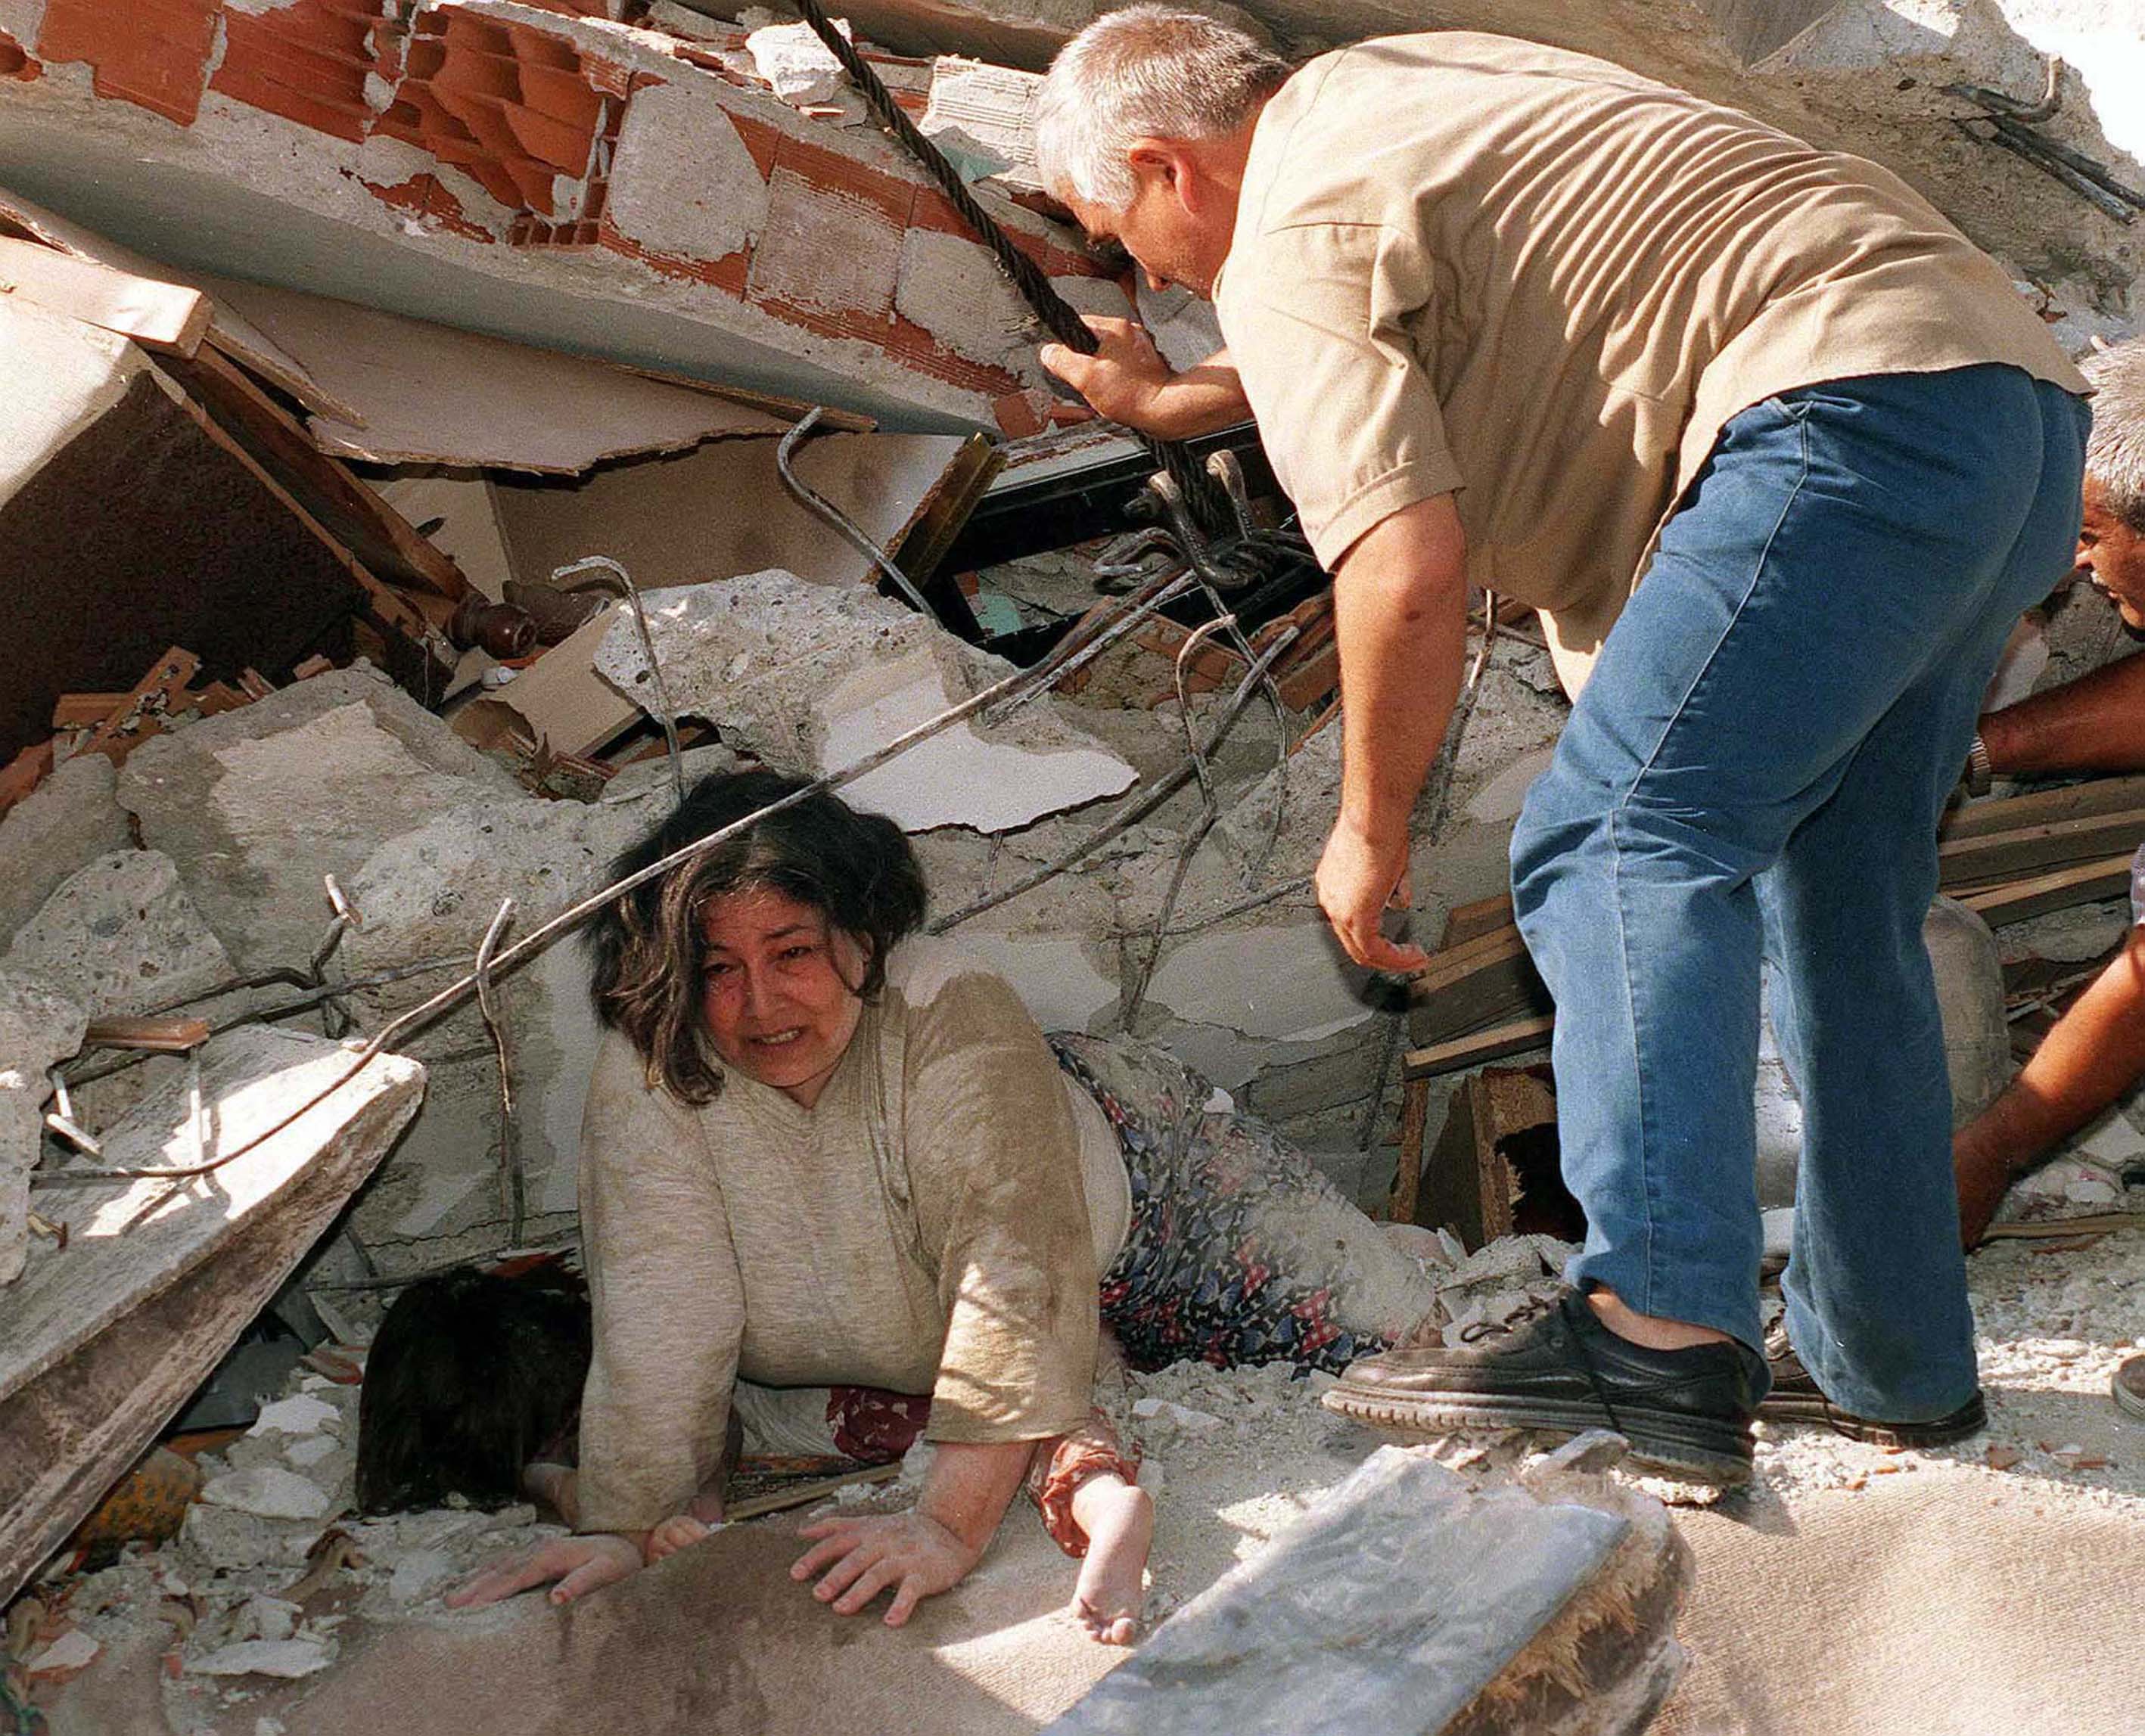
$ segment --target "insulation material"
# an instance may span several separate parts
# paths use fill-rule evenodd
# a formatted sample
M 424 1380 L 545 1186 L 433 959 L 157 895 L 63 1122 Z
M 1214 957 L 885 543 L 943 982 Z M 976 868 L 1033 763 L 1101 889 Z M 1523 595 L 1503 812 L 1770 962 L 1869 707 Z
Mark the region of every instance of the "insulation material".
M 781 433 L 787 423 L 714 394 L 667 384 L 585 358 L 540 350 L 329 299 L 248 283 L 206 277 L 220 304 L 237 307 L 356 413 L 347 419 L 313 415 L 308 426 L 324 452 L 378 463 L 419 463 L 574 475 L 609 459 L 686 448 L 711 439 Z

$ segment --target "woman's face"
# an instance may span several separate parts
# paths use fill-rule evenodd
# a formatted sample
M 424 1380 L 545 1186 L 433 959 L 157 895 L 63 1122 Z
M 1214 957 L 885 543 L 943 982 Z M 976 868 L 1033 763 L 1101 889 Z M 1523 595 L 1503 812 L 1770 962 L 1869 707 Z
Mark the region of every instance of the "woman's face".
M 810 1108 L 839 1062 L 857 1028 L 863 1005 L 852 985 L 863 982 L 865 948 L 850 935 L 831 928 L 822 912 L 769 888 L 715 896 L 702 907 L 701 924 L 707 950 L 703 967 L 703 1014 L 722 1062 Z

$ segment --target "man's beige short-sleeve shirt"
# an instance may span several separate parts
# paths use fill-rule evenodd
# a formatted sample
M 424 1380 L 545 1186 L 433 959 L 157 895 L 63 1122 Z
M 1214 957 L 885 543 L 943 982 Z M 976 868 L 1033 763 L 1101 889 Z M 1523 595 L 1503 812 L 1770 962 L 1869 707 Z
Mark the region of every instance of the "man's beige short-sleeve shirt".
M 2003 361 L 2078 392 L 2087 386 L 2002 271 L 1895 176 L 1860 158 L 1819 150 L 1757 121 L 1599 60 L 1491 35 L 1440 32 L 1376 40 L 1314 60 L 1287 82 L 1258 121 L 1217 310 L 1269 455 L 1321 559 L 1330 569 L 1365 531 L 1401 507 L 1456 489 L 1473 581 L 1543 610 L 1567 685 L 1575 686 L 1630 592 L 1657 527 L 1734 414 L 1776 393 L 1828 380 Z

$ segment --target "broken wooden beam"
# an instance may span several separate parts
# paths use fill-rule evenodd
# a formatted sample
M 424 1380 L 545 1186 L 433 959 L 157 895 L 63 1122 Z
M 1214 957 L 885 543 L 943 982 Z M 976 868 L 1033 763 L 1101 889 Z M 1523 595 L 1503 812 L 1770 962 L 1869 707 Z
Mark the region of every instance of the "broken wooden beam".
M 1554 1006 L 1516 927 L 1509 923 L 1451 943 L 1431 955 L 1427 967 L 1411 977 L 1408 983 L 1410 1037 L 1416 1047 L 1428 1047 L 1518 1018 L 1546 1017 Z
M 1611 1736 L 1644 1730 L 1680 1677 L 1684 1659 L 1672 1629 L 1691 1578 L 1689 1553 L 1659 1504 L 1589 1477 L 1545 1480 L 1541 1493 L 1524 1486 L 1478 1488 L 1417 1450 L 1386 1445 L 1269 1546 L 1182 1608 L 1072 1709 L 1046 1728 L 1054 1736 L 1330 1736 L 1563 1732 L 1570 1736 Z
M 2134 852 L 2145 839 L 2145 804 L 2116 809 L 2074 814 L 2068 818 L 1941 839 L 1938 847 L 1941 889 L 1952 895 L 2078 863 Z
M 155 350 L 184 356 L 195 356 L 210 327 L 214 309 L 211 299 L 196 289 L 128 272 L 52 249 L 36 241 L 0 236 L 0 293 L 9 293 Z
M 1403 1077 L 1412 1080 L 1432 1077 L 1547 1047 L 1555 1027 L 1553 1014 L 1515 1021 L 1424 1047 L 1410 1047 L 1403 1055 Z
M 2123 896 L 2130 886 L 2134 855 L 2125 853 L 1963 893 L 1958 900 L 1993 928 L 2088 903 Z
M 209 1374 L 377 1164 L 418 1107 L 425 1072 L 415 1061 L 385 1055 L 277 1132 L 269 1132 L 350 1067 L 353 1055 L 341 1046 L 276 1028 L 248 1027 L 229 1033 L 204 1050 L 202 1138 L 209 1157 L 265 1134 L 262 1143 L 207 1176 L 188 1181 L 121 1180 L 38 1191 L 40 1212 L 69 1226 L 65 1249 L 37 1253 L 19 1281 L 0 1293 L 0 1602 L 5 1602 L 83 1518 Z M 172 1166 L 173 1151 L 191 1156 L 197 1138 L 185 1078 L 172 1078 L 104 1135 L 105 1162 L 116 1168 Z

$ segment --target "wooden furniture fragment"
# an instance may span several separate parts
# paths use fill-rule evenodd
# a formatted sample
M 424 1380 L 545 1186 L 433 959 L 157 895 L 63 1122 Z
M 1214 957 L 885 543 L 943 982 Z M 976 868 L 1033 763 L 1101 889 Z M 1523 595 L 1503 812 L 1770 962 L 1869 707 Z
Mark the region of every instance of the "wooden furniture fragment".
M 1511 1141 L 1555 1122 L 1555 1093 L 1538 1077 L 1525 1069 L 1489 1068 L 1466 1079 L 1454 1093 L 1444 1130 L 1424 1161 L 1411 1223 L 1450 1228 L 1471 1251 L 1515 1231 L 1514 1209 L 1524 1191 L 1511 1156 Z
M 386 1055 L 281 1131 L 212 1174 L 186 1181 L 119 1181 L 37 1191 L 39 1212 L 67 1224 L 65 1248 L 36 1254 L 22 1279 L 0 1294 L 0 1603 L 13 1594 L 176 1414 L 369 1175 L 419 1107 L 424 1072 L 416 1062 Z M 265 1027 L 231 1032 L 204 1052 L 203 1083 L 211 1155 L 266 1132 L 349 1067 L 350 1052 L 324 1040 Z M 184 1162 L 194 1148 L 185 1079 L 177 1077 L 147 1097 L 103 1138 L 107 1161 L 124 1168 Z

